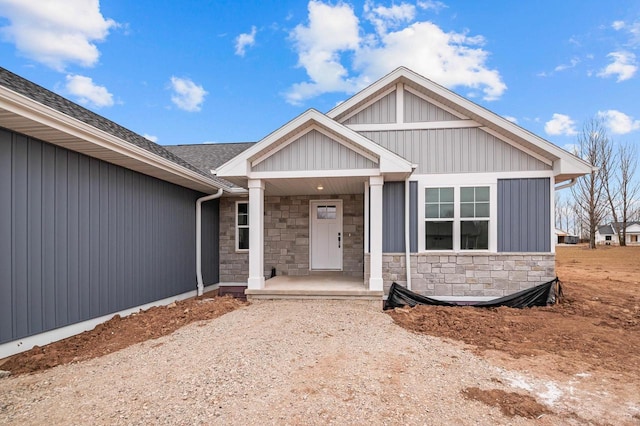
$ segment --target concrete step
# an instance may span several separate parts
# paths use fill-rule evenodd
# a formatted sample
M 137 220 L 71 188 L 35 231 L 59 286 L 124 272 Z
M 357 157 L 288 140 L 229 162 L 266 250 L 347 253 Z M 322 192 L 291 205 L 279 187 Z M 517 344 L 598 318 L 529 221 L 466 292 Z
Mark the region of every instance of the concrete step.
M 382 302 L 383 291 L 355 290 L 326 290 L 326 291 L 315 289 L 306 290 L 302 289 L 246 289 L 245 294 L 248 301 L 257 300 L 273 300 L 296 299 L 336 300 L 360 300 Z

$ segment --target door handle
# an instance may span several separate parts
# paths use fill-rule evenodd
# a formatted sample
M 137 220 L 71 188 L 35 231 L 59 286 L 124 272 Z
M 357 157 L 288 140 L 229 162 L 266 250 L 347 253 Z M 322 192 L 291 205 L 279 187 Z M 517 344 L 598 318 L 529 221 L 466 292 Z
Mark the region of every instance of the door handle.
M 338 233 L 338 248 L 341 248 L 341 233 Z

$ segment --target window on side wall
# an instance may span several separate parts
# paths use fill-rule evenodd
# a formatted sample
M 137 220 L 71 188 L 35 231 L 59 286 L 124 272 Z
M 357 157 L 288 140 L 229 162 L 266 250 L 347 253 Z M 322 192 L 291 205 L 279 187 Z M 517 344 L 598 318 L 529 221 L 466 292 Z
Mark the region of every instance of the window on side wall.
M 461 187 L 460 192 L 460 250 L 488 250 L 489 230 L 490 206 L 489 193 L 489 187 Z
M 426 188 L 425 193 L 425 232 L 426 250 L 453 250 L 454 199 L 454 188 Z
M 490 186 L 479 186 L 477 187 L 447 187 L 425 188 L 425 250 L 429 251 L 446 250 L 460 251 L 467 250 L 488 250 L 489 246 L 490 200 Z
M 237 251 L 249 251 L 249 210 L 248 202 L 242 202 L 238 201 L 240 202 L 236 202 L 236 239 L 235 237 Z

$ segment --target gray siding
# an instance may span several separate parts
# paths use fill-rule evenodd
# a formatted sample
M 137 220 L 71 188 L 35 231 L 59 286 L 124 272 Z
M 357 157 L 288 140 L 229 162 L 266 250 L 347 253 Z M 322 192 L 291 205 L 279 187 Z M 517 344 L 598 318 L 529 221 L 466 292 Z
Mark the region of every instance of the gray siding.
M 396 93 L 393 91 L 376 102 L 348 119 L 342 124 L 379 124 L 396 123 Z
M 404 182 L 385 182 L 383 188 L 383 212 L 382 216 L 383 220 L 383 252 L 388 253 L 405 252 L 404 239 L 405 231 L 404 226 L 405 220 L 404 209 L 405 195 Z
M 404 158 L 418 165 L 417 173 L 422 174 L 517 171 L 549 170 L 550 166 L 489 134 L 477 128 L 464 128 L 460 129 L 442 129 L 403 131 L 360 132 L 361 134 Z
M 195 200 L 202 194 L 0 128 L 0 343 L 32 335 L 195 289 Z M 204 277 L 207 284 L 218 282 L 217 228 L 219 203 L 212 201 L 204 205 Z
M 550 209 L 550 178 L 530 178 L 528 179 L 504 179 L 498 180 L 498 252 L 549 252 L 551 236 Z
M 342 144 L 315 130 L 312 130 L 252 168 L 256 171 L 281 171 L 304 170 L 330 170 L 353 169 L 364 169 L 375 168 L 376 164 L 367 158 L 351 150 Z
M 404 118 L 405 122 L 422 122 L 445 121 L 459 120 L 459 118 L 452 114 L 432 104 L 408 91 L 404 91 Z

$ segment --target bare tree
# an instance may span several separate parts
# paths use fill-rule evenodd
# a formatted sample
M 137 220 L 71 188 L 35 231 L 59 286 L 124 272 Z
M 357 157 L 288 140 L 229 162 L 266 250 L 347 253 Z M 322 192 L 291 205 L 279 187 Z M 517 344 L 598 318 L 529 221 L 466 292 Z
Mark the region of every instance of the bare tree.
M 603 158 L 604 147 L 610 144 L 602 121 L 595 119 L 590 119 L 585 123 L 581 132 L 578 136 L 578 155 L 594 166 L 592 172 L 578 179 L 577 183 L 571 188 L 575 199 L 578 220 L 584 224 L 588 233 L 589 245 L 591 249 L 596 249 L 595 236 L 597 227 L 605 216 L 606 208 L 603 186 Z
M 620 241 L 620 245 L 626 245 L 626 233 L 627 223 L 630 219 L 633 213 L 633 204 L 637 202 L 637 197 L 640 192 L 640 183 L 634 181 L 638 160 L 636 146 L 629 144 L 619 145 L 618 152 L 618 162 L 620 166 L 620 170 L 618 174 L 619 200 L 621 216 L 622 239 Z
M 618 163 L 618 155 L 614 156 L 612 144 L 608 140 L 602 142 L 599 147 L 600 151 L 600 170 L 604 192 L 613 224 L 614 232 L 616 232 L 621 246 L 624 245 L 622 230 L 619 221 L 618 209 L 619 205 L 619 197 L 621 189 L 619 183 L 619 174 L 615 174 L 614 163 Z

